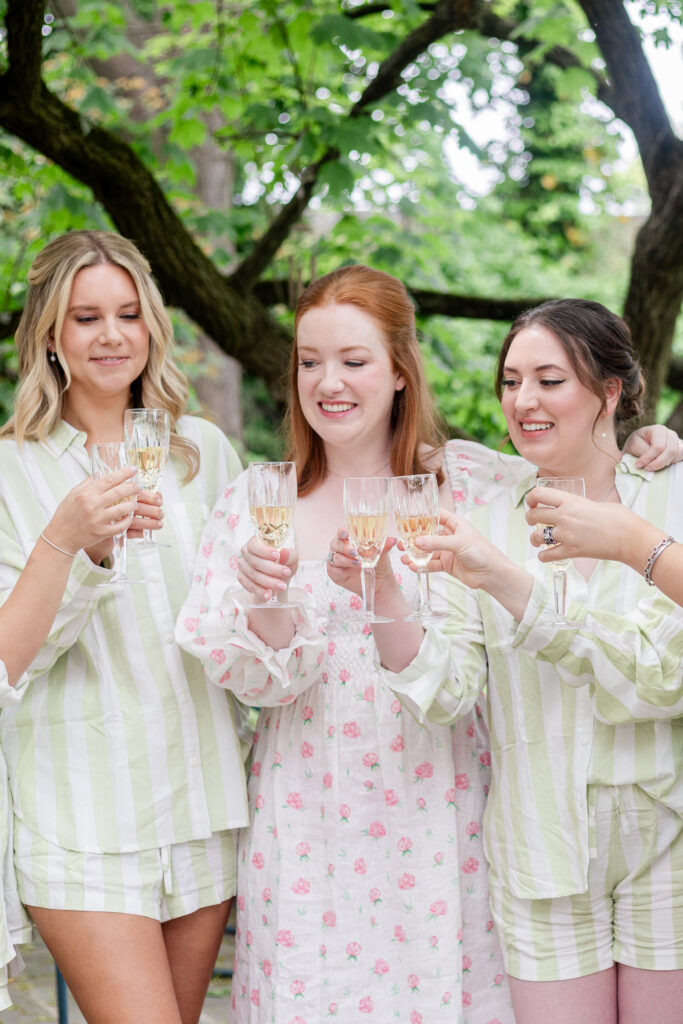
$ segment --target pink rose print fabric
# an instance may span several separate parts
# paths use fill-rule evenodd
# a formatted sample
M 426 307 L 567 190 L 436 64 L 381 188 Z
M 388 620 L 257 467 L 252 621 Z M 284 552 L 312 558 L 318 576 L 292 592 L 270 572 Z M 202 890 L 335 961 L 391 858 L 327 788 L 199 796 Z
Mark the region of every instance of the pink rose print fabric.
M 287 652 L 263 652 L 232 603 L 229 563 L 249 535 L 244 476 L 221 510 L 208 563 L 200 563 L 184 615 L 216 626 L 216 598 L 197 579 L 221 577 L 218 601 L 222 606 L 231 676 L 220 683 L 256 704 L 258 690 L 271 704 L 261 710 L 254 740 L 249 781 L 251 826 L 239 832 L 237 925 L 232 1024 L 323 1024 L 327 1021 L 426 1024 L 515 1024 L 488 904 L 487 871 L 482 846 L 481 823 L 489 780 L 487 730 L 480 711 L 451 727 L 420 726 L 380 679 L 371 629 L 354 619 L 353 596 L 329 581 L 323 561 L 300 564 L 294 583 L 306 598 L 306 623 Z M 294 648 L 304 637 L 304 676 L 298 675 Z M 201 621 L 188 638 L 196 655 L 203 629 Z M 403 570 L 402 586 L 415 593 L 415 579 Z M 243 517 L 234 529 L 226 524 L 238 509 Z M 207 677 L 218 682 L 214 659 Z M 323 636 L 317 623 L 326 618 Z

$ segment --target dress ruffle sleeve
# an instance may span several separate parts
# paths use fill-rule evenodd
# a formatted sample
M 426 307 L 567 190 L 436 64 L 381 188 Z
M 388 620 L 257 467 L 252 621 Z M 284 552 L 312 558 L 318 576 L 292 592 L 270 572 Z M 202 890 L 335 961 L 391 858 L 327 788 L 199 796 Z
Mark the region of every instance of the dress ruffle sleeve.
M 535 467 L 521 457 L 494 451 L 476 442 L 461 440 L 451 440 L 444 446 L 445 464 L 456 513 L 466 518 L 472 509 L 488 504 L 506 490 L 514 486 L 536 471 Z
M 290 599 L 299 602 L 295 617 L 296 630 L 288 647 L 277 650 L 269 646 L 248 628 L 248 606 L 250 597 L 237 583 L 238 552 L 254 531 L 248 514 L 247 473 L 242 473 L 218 501 L 203 533 L 191 588 L 176 625 L 176 640 L 182 647 L 201 661 L 208 681 L 228 689 L 245 704 L 258 707 L 288 704 L 321 677 L 325 653 L 324 621 L 314 615 L 307 606 L 309 596 L 305 591 L 290 586 Z

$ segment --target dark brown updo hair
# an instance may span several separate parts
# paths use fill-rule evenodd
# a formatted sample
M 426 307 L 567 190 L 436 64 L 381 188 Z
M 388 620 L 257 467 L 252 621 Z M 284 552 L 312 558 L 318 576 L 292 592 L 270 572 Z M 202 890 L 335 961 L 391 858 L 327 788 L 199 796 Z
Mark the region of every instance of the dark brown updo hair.
M 630 329 L 625 321 L 598 302 L 579 299 L 551 300 L 518 315 L 505 339 L 498 359 L 495 384 L 496 394 L 500 400 L 503 390 L 504 366 L 508 351 L 514 339 L 522 330 L 539 324 L 553 333 L 562 346 L 580 383 L 593 392 L 601 400 L 601 408 L 595 422 L 606 409 L 608 381 L 618 380 L 621 384 L 621 394 L 615 410 L 615 425 L 618 427 L 640 417 L 645 389 L 644 375 L 636 356 Z

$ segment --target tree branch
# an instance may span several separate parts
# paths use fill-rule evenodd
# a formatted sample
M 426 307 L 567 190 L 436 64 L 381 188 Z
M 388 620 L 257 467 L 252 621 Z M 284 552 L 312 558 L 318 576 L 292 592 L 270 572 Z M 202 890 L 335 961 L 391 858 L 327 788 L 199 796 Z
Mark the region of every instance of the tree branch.
M 447 317 L 511 322 L 518 314 L 547 300 L 547 297 L 515 298 L 497 298 L 445 293 L 411 287 L 406 285 L 416 307 L 417 316 L 431 316 L 438 315 Z M 290 282 L 286 279 L 268 279 L 257 282 L 252 293 L 266 306 L 284 305 L 291 309 L 291 295 Z
M 15 91 L 21 90 L 24 99 L 35 103 L 40 95 L 42 54 L 42 31 L 45 9 L 45 0 L 35 0 L 25 3 L 9 1 L 5 18 L 8 54 L 21 53 L 21 60 L 10 60 L 6 76 L 11 89 Z
M 380 65 L 376 76 L 368 85 L 360 98 L 351 110 L 349 116 L 356 117 L 372 104 L 383 98 L 402 84 L 402 73 L 428 46 L 450 32 L 458 30 L 478 27 L 478 3 L 474 0 L 441 0 L 434 7 L 433 12 L 428 19 L 410 33 Z
M 130 146 L 102 128 L 90 126 L 43 85 L 35 57 L 35 29 L 43 10 L 42 0 L 8 0 L 6 22 L 13 25 L 11 38 L 8 31 L 9 70 L 0 78 L 0 125 L 54 161 L 88 187 L 107 210 L 120 233 L 133 240 L 153 259 L 155 275 L 169 304 L 182 307 L 223 350 L 279 390 L 291 343 L 290 337 L 263 306 L 236 291 L 194 241 L 166 199 L 153 176 Z
M 337 149 L 329 148 L 318 162 L 308 166 L 301 175 L 301 184 L 294 196 L 281 210 L 268 229 L 255 244 L 251 251 L 228 278 L 232 286 L 239 291 L 251 289 L 254 283 L 275 256 L 281 244 L 285 241 L 294 225 L 300 218 L 309 203 L 321 169 L 327 163 L 339 157 Z
M 673 175 L 677 174 L 683 152 L 683 145 L 674 134 L 650 67 L 643 51 L 638 31 L 629 19 L 621 0 L 578 0 L 595 34 L 598 45 L 605 59 L 612 86 L 610 104 L 616 115 L 628 124 L 636 138 L 654 205 L 668 194 Z
M 349 112 L 349 119 L 356 119 L 371 105 L 395 90 L 402 82 L 401 72 L 429 45 L 450 31 L 476 26 L 476 0 L 440 0 L 427 20 L 405 38 L 386 60 L 381 64 L 375 77 L 368 85 L 360 98 Z M 302 174 L 300 187 L 294 197 L 282 209 L 269 228 L 255 244 L 250 254 L 239 265 L 230 278 L 232 284 L 239 289 L 250 289 L 259 276 L 272 260 L 278 249 L 308 205 L 323 165 L 339 157 L 338 151 L 331 146 L 316 163 L 308 166 Z

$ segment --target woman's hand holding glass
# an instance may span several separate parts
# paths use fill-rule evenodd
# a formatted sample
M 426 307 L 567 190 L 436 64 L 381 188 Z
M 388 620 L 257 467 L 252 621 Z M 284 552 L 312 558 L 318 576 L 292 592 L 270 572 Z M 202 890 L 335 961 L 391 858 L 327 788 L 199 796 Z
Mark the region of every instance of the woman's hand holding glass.
M 597 502 L 578 495 L 554 491 L 550 493 L 544 488 L 534 488 L 527 496 L 528 510 L 526 514 L 527 521 L 534 529 L 531 539 L 533 545 L 542 549 L 539 553 L 539 560 L 550 563 L 578 557 L 596 558 L 621 561 L 625 560 L 624 541 L 628 542 L 628 529 L 635 517 L 628 508 L 616 502 Z M 550 525 L 555 545 L 549 547 L 545 543 L 543 533 L 538 526 Z
M 284 550 L 283 546 L 292 526 L 297 494 L 297 482 L 296 467 L 293 462 L 251 463 L 248 472 L 248 489 L 249 511 L 258 536 L 243 547 L 240 569 L 240 583 L 258 599 L 252 603 L 252 607 L 283 608 L 296 607 L 289 603 L 287 595 L 288 581 L 292 573 L 291 566 L 285 564 L 281 556 Z M 279 570 L 274 573 L 275 564 L 279 565 Z M 245 586 L 248 581 L 254 587 Z
M 472 589 L 483 589 L 488 591 L 499 567 L 506 556 L 466 521 L 452 512 L 441 508 L 439 512 L 438 522 L 442 530 L 438 534 L 419 536 L 413 542 L 416 549 L 431 556 L 425 569 L 429 572 L 445 572 L 453 576 Z M 402 562 L 416 572 L 420 569 L 408 553 L 402 555 Z
M 480 534 L 472 525 L 452 512 L 441 508 L 438 520 L 443 531 L 437 535 L 417 537 L 415 541 L 415 547 L 432 555 L 427 566 L 427 572 L 445 572 L 456 578 L 469 588 L 485 590 L 519 620 L 523 617 L 532 589 L 533 579 L 525 570 L 514 563 L 495 545 Z M 407 552 L 402 557 L 402 562 L 417 572 L 417 568 Z
M 241 549 L 238 565 L 237 576 L 240 586 L 254 597 L 257 603 L 262 601 L 268 604 L 274 596 L 280 593 L 286 593 L 290 579 L 296 571 L 298 564 L 298 556 L 295 549 L 284 547 L 277 549 L 265 543 L 255 533 Z
M 129 520 L 135 511 L 138 491 L 135 467 L 127 467 L 115 471 L 100 479 L 90 478 L 75 486 L 60 503 L 50 521 L 43 532 L 48 541 L 65 551 L 75 553 L 82 549 L 94 563 L 98 564 L 112 553 L 113 538 Z

